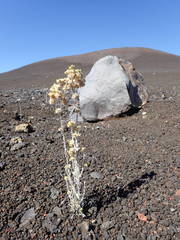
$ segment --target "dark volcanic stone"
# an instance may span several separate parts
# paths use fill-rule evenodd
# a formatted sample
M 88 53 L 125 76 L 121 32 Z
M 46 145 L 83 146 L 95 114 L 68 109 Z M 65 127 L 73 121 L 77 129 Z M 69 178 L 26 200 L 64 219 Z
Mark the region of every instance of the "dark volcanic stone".
M 6 165 L 6 163 L 4 162 L 0 162 L 0 171 L 4 170 Z

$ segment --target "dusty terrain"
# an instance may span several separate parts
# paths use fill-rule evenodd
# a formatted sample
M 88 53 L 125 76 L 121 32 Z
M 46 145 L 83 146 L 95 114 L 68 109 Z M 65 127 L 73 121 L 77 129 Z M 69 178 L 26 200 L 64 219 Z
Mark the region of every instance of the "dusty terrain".
M 137 69 L 143 73 L 150 95 L 149 102 L 141 109 L 135 113 L 95 123 L 82 123 L 82 130 L 81 141 L 86 147 L 85 158 L 80 162 L 84 169 L 83 179 L 86 183 L 86 194 L 83 207 L 86 217 L 72 217 L 69 211 L 68 201 L 64 179 L 64 158 L 61 134 L 57 132 L 59 125 L 59 117 L 54 114 L 54 108 L 47 103 L 47 88 L 54 79 L 48 81 L 42 78 L 33 77 L 24 70 L 33 66 L 28 66 L 15 71 L 0 75 L 1 88 L 0 93 L 0 204 L 0 240 L 9 240 L 34 239 L 40 240 L 51 239 L 83 239 L 142 240 L 180 240 L 179 214 L 180 194 L 179 180 L 180 172 L 179 136 L 180 92 L 180 71 L 178 67 L 180 57 L 154 51 L 144 50 L 140 54 L 137 49 L 132 51 L 130 57 L 134 57 Z M 33 130 L 28 133 L 15 133 L 15 125 L 28 122 L 32 125 Z M 84 66 L 84 72 L 88 71 L 90 65 L 88 61 L 93 60 L 88 56 Z M 21 138 L 22 143 L 18 145 L 10 140 L 15 137 Z M 27 82 L 17 74 L 23 71 Z M 128 58 L 129 50 L 123 53 Z M 45 66 L 38 76 L 42 76 Z M 31 68 L 31 74 L 36 73 Z M 33 88 L 36 79 L 37 86 Z M 70 63 L 74 63 L 75 56 Z
M 167 81 L 164 82 L 171 82 L 171 77 L 177 83 L 179 79 L 180 73 L 180 56 L 178 56 L 155 50 L 144 48 L 117 48 L 113 49 L 110 49 L 92 52 L 85 54 L 64 57 L 51 59 L 34 63 L 12 71 L 5 73 L 0 74 L 0 89 L 15 88 L 36 88 L 49 87 L 54 81 L 56 79 L 64 76 L 64 72 L 67 67 L 73 63 L 74 64 L 82 69 L 85 75 L 89 72 L 93 64 L 99 59 L 104 56 L 110 55 L 114 55 L 131 61 L 135 66 L 137 70 L 145 74 L 146 82 L 152 82 L 151 77 L 159 73 L 162 79 L 165 77 Z

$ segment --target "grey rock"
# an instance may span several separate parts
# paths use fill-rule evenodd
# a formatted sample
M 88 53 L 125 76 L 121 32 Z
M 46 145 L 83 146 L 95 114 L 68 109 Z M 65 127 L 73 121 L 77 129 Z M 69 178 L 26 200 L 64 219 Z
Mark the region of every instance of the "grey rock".
M 22 158 L 26 155 L 23 153 L 19 153 L 18 152 L 17 157 Z
M 62 216 L 62 212 L 61 208 L 60 208 L 56 206 L 56 207 L 53 208 L 53 213 L 57 215 L 58 217 Z
M 97 214 L 97 210 L 98 210 L 96 206 L 92 206 L 94 207 L 90 207 L 88 210 L 88 214 L 91 216 L 93 216 Z
M 106 230 L 110 229 L 111 228 L 115 225 L 115 222 L 113 221 L 105 221 L 107 222 L 103 222 L 101 226 L 101 229 Z
M 90 72 L 86 77 L 86 81 L 85 86 L 81 88 L 79 92 L 80 96 L 80 104 L 81 114 L 84 119 L 88 121 L 95 121 L 104 119 L 110 117 L 117 116 L 122 113 L 127 112 L 132 106 L 139 107 L 147 102 L 148 95 L 145 87 L 142 82 L 142 76 L 134 70 L 134 68 L 132 64 L 121 59 L 115 56 L 106 56 L 96 62 L 92 68 Z
M 90 223 L 87 221 L 83 221 L 83 222 L 79 224 L 79 227 L 81 231 L 82 235 L 82 240 L 89 240 L 93 239 L 94 240 L 98 238 L 95 236 L 95 234 L 91 228 Z
M 23 191 L 27 192 L 31 192 L 32 188 L 29 186 L 24 186 Z
M 36 149 L 35 147 L 31 149 L 30 154 L 35 154 L 33 153 L 37 152 L 37 147 Z
M 20 142 L 18 143 L 13 145 L 10 150 L 13 151 L 15 151 L 23 148 L 27 146 L 27 143 Z
M 51 192 L 50 197 L 55 200 L 59 195 L 59 190 L 55 189 L 57 188 L 52 187 L 50 190 Z
M 172 212 L 175 212 L 177 210 L 174 208 L 170 208 L 171 213 Z
M 122 137 L 123 142 L 127 142 L 128 138 L 125 136 Z
M 27 210 L 24 214 L 21 219 L 21 222 L 20 227 L 24 227 L 26 225 L 30 223 L 30 221 L 31 221 L 35 218 L 36 214 L 34 208 L 31 208 Z
M 104 240 L 109 240 L 110 237 L 107 231 L 105 230 L 103 230 L 103 236 Z
M 58 232 L 58 225 L 60 224 L 61 220 L 61 219 L 56 217 L 54 213 L 52 212 L 53 213 L 49 213 L 46 217 L 45 219 L 42 223 L 42 227 L 47 229 L 49 232 L 54 233 Z
M 2 103 L 1 105 L 0 103 L 0 108 L 4 108 L 5 104 L 6 103 Z
M 101 173 L 97 172 L 91 172 L 90 175 L 92 178 L 100 179 L 104 177 L 103 176 Z
M 89 222 L 87 221 L 83 221 L 79 226 L 81 230 L 82 234 L 82 235 L 84 238 L 88 235 L 89 229 Z
M 149 235 L 147 238 L 147 240 L 156 240 L 157 238 L 157 236 L 153 235 Z
M 4 170 L 6 165 L 6 163 L 4 162 L 0 162 L 0 171 Z
M 80 104 L 81 114 L 85 120 L 94 121 L 106 118 L 111 116 L 115 116 L 125 111 L 129 110 L 131 103 L 128 93 L 127 89 L 127 85 L 129 81 L 128 76 L 124 72 L 118 61 L 117 57 L 108 56 L 101 59 L 95 63 L 90 72 L 87 76 L 85 86 L 80 89 Z
M 121 230 L 119 233 L 118 231 L 117 240 L 126 240 L 126 238 L 122 235 Z
M 56 231 L 57 227 L 57 225 L 53 224 L 50 219 L 51 218 L 49 218 L 45 219 L 42 223 L 42 227 L 47 229 L 49 232 L 54 233 Z

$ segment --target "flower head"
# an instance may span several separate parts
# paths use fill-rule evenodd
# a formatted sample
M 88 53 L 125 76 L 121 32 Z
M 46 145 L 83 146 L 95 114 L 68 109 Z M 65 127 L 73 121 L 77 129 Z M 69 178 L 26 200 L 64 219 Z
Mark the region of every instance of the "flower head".
M 70 120 L 67 124 L 67 126 L 68 128 L 73 127 L 77 124 L 75 122 Z

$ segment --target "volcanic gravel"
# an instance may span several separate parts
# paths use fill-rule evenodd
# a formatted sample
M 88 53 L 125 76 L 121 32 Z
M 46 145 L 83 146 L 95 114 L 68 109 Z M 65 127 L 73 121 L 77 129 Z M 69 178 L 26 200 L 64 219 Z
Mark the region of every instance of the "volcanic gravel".
M 15 89 L 0 91 L 0 211 L 0 240 L 8 240 L 35 239 L 39 240 L 52 239 L 58 240 L 63 239 L 88 240 L 92 239 L 125 240 L 180 240 L 180 219 L 178 209 L 180 202 L 180 188 L 179 184 L 180 168 L 180 158 L 178 142 L 179 138 L 179 101 L 178 96 L 165 95 L 159 91 L 157 95 L 151 95 L 150 100 L 143 108 L 120 117 L 94 123 L 82 122 L 81 142 L 86 148 L 84 160 L 82 159 L 80 164 L 84 167 L 84 171 L 82 181 L 86 181 L 86 192 L 83 207 L 86 218 L 74 216 L 69 212 L 68 200 L 64 178 L 64 155 L 62 137 L 58 130 L 60 124 L 58 116 L 54 114 L 54 106 L 50 106 L 47 101 L 47 89 Z M 23 123 L 29 123 L 32 127 L 33 131 L 23 133 L 15 132 L 15 126 Z M 21 143 L 14 147 L 12 138 L 16 138 Z

